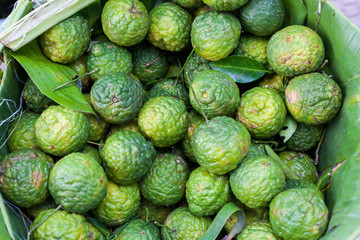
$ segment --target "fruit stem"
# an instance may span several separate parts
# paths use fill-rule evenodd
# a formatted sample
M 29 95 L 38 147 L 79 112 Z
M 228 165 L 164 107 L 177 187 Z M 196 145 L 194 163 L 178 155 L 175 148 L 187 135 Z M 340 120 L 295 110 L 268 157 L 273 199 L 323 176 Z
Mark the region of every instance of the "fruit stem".
M 70 84 L 74 83 L 80 79 L 84 77 L 92 74 L 98 71 L 100 69 L 96 68 L 95 69 L 88 73 L 86 73 L 83 75 L 79 77 L 78 77 L 71 81 L 63 84 L 59 86 L 52 90 L 52 92 L 53 92 L 61 88 Z
M 326 127 L 323 131 L 322 135 L 317 147 L 315 154 L 316 158 L 315 156 L 315 165 L 318 165 L 319 161 L 319 151 L 323 141 L 325 135 L 326 129 Z
M 299 177 L 291 171 L 291 170 L 278 156 L 269 145 L 266 145 L 265 148 L 267 154 L 274 162 L 280 166 L 282 170 L 286 177 L 287 175 L 289 179 L 299 179 Z
M 27 240 L 30 240 L 31 233 L 45 221 L 50 217 L 57 211 L 62 208 L 62 204 L 59 204 L 57 208 L 53 211 L 41 221 L 40 222 L 40 223 L 35 226 L 29 231 L 27 236 Z
M 145 64 L 147 67 L 151 66 L 152 65 L 158 61 L 166 52 L 167 51 L 163 51 L 163 52 L 159 54 L 159 56 L 152 61 Z
M 90 141 L 87 141 L 87 143 L 92 144 L 99 146 L 103 146 L 104 144 L 94 142 Z
M 194 47 L 188 56 L 178 75 L 176 80 L 174 84 L 175 85 L 176 85 L 179 79 L 181 74 L 183 73 L 184 69 L 189 61 L 195 50 L 195 47 Z M 188 81 L 189 85 L 190 87 L 190 84 Z

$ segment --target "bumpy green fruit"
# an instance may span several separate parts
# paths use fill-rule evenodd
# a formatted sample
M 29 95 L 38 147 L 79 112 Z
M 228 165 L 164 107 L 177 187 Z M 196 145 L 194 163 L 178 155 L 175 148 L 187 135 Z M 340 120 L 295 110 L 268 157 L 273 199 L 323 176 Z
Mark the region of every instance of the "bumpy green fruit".
M 210 64 L 209 66 L 210 61 L 205 59 L 205 58 L 198 56 L 195 52 L 190 58 L 188 62 L 185 66 L 184 70 L 185 82 L 186 85 L 189 89 L 189 84 L 194 80 L 197 75 L 203 71 L 207 70 L 211 70 Z
M 90 128 L 89 123 L 84 114 L 61 106 L 51 106 L 44 111 L 36 121 L 35 126 L 35 134 L 37 145 L 45 152 L 57 156 L 63 156 L 73 152 L 81 150 L 87 142 Z
M 191 84 L 192 88 L 190 91 L 190 103 L 200 115 L 204 113 L 207 117 L 212 118 L 216 116 L 229 116 L 233 115 L 240 102 L 240 95 L 239 90 L 237 86 L 231 77 L 226 74 L 219 71 L 213 70 L 209 70 L 201 72 L 197 75 Z
M 260 62 L 264 65 L 268 64 L 267 63 L 267 58 L 266 51 L 267 45 L 269 40 L 268 39 L 264 37 L 256 36 L 249 34 L 243 34 L 240 39 L 240 41 L 238 47 L 234 50 L 233 54 L 241 56 L 244 56 L 252 58 Z
M 204 3 L 209 6 L 213 9 L 215 10 L 226 11 L 230 11 L 235 10 L 245 5 L 249 0 L 203 0 Z
M 247 155 L 246 154 L 246 158 L 249 158 L 257 156 L 267 156 L 267 154 L 265 148 L 266 144 L 260 144 L 254 143 L 252 142 L 250 146 L 250 149 Z
M 151 221 L 156 225 L 161 227 L 166 218 L 170 213 L 172 209 L 172 207 L 164 206 L 159 206 L 152 203 L 151 201 L 145 199 L 143 200 L 142 200 L 138 209 L 136 213 L 136 215 L 140 215 L 140 219 L 141 218 L 145 220 L 149 220 Z
M 227 173 L 236 168 L 238 164 L 242 161 L 248 152 L 250 147 L 250 135 L 244 126 L 240 123 L 229 117 L 222 116 L 220 117 L 216 117 L 207 123 L 201 124 L 196 131 L 193 138 L 192 145 L 197 162 L 205 169 L 210 172 L 219 175 Z
M 54 164 L 52 158 L 40 151 L 35 149 L 20 149 L 9 154 L 1 161 L 0 170 L 0 191 L 8 200 L 21 207 L 32 207 L 45 201 L 49 195 L 48 185 L 50 172 Z
M 328 218 L 328 210 L 323 199 L 313 192 L 313 191 L 306 188 L 302 188 L 300 189 L 291 189 L 284 191 L 279 194 L 271 201 L 269 214 L 271 226 L 276 234 L 284 239 L 294 240 L 297 239 L 307 239 L 312 240 L 319 239 L 326 229 Z
M 288 189 L 294 188 L 297 189 L 306 188 L 306 189 L 314 194 L 318 195 L 320 198 L 324 199 L 324 195 L 322 191 L 318 188 L 318 186 L 306 180 L 298 179 L 289 179 L 291 180 L 287 180 L 286 184 L 283 190 L 284 191 Z
M 208 60 L 212 61 L 216 61 L 226 57 L 235 49 L 238 44 L 240 38 L 241 30 L 241 26 L 239 21 L 236 17 L 229 13 L 213 11 L 209 11 L 202 14 L 196 17 L 192 24 L 191 33 L 191 41 L 196 53 L 200 56 Z
M 129 76 L 119 72 L 113 72 L 105 75 L 98 79 L 91 88 L 91 102 L 99 115 L 108 122 L 115 124 L 122 124 L 128 122 L 137 115 L 140 110 L 144 100 L 144 90 L 140 82 L 132 76 Z
M 52 214 L 55 209 L 50 209 L 41 212 L 35 219 L 30 228 L 34 230 L 31 235 L 31 240 L 56 239 L 73 240 L 78 239 L 84 240 L 89 239 L 90 233 L 89 225 L 86 221 L 85 217 L 81 215 L 68 213 L 62 210 L 59 210 Z M 48 216 L 51 214 L 50 218 Z M 45 220 L 43 219 L 48 218 Z M 33 227 L 37 226 L 36 228 Z
M 103 30 L 107 37 L 113 42 L 121 46 L 132 46 L 137 44 L 141 42 L 145 37 L 149 28 L 150 23 L 148 13 L 146 8 L 143 3 L 137 0 L 108 0 L 104 7 L 101 15 L 101 19 Z
M 271 227 L 270 223 L 267 221 L 259 221 L 250 224 L 243 229 L 236 239 L 239 240 L 262 239 L 267 240 L 280 240 L 280 238 L 276 236 Z
M 280 93 L 284 92 L 286 85 L 284 85 L 284 77 L 275 73 L 276 74 L 266 75 L 259 83 L 259 85 L 260 87 L 271 88 L 278 91 Z
M 116 237 L 115 240 L 160 240 L 160 232 L 159 230 L 154 224 L 143 219 L 135 219 L 130 221 Z
M 222 176 L 218 176 L 209 172 L 205 170 L 201 167 L 200 167 L 192 171 L 186 184 L 186 198 L 189 205 L 189 208 L 192 213 L 198 216 L 208 216 L 216 214 L 231 198 L 231 194 L 228 177 L 224 175 Z
M 109 226 L 114 226 L 119 225 L 126 222 L 131 219 L 135 215 L 136 211 L 139 206 L 140 202 L 140 191 L 137 183 L 133 183 L 132 185 L 124 186 L 118 185 L 110 181 L 109 181 L 106 195 L 104 199 L 100 203 L 93 211 L 94 216 L 100 221 L 104 223 Z
M 131 131 L 120 131 L 110 136 L 106 141 L 104 146 L 99 150 L 104 161 L 103 164 L 108 177 L 113 181 L 119 184 L 128 185 L 139 181 L 149 170 L 156 153 L 155 149 L 150 141 L 148 141 L 139 133 Z
M 8 131 L 8 135 L 9 137 L 7 143 L 10 152 L 12 152 L 19 149 L 28 148 L 38 148 L 36 143 L 34 127 L 36 121 L 40 115 L 35 113 L 29 112 L 27 113 L 23 113 L 20 118 L 21 119 L 15 119 L 11 124 Z
M 285 177 L 280 167 L 269 158 L 265 156 L 256 156 L 258 157 L 248 158 L 241 163 L 235 171 L 230 174 L 230 184 L 232 191 L 236 197 L 238 199 L 247 206 L 251 208 L 266 207 L 274 196 L 280 192 L 281 192 L 285 184 Z
M 83 17 L 79 15 L 75 15 L 59 23 L 51 28 L 41 35 L 40 40 L 41 45 L 45 55 L 53 61 L 64 64 L 69 63 L 77 59 L 83 55 L 89 46 L 91 33 L 89 25 L 87 20 Z
M 99 151 L 95 148 L 90 145 L 86 144 L 82 150 L 80 152 L 84 154 L 88 155 L 95 159 L 101 166 L 103 161 L 101 158 Z
M 147 40 L 153 45 L 163 50 L 172 51 L 180 51 L 185 49 L 189 45 L 190 41 L 190 33 L 191 23 L 192 19 L 190 14 L 185 10 L 179 6 L 174 3 L 165 2 L 159 5 L 152 9 L 150 13 L 150 26 L 149 31 L 147 36 Z
M 181 140 L 184 136 L 188 126 L 188 112 L 187 114 L 185 103 L 181 100 L 176 99 L 172 97 L 164 96 L 152 98 L 145 103 L 138 116 L 138 123 L 141 130 L 153 143 L 155 147 L 168 147 L 173 145 Z
M 103 169 L 97 161 L 88 155 L 80 153 L 72 153 L 59 160 L 55 165 L 50 174 L 49 187 L 50 192 L 56 203 L 61 204 L 65 210 L 69 212 L 84 213 L 96 207 L 106 195 L 107 181 L 105 173 Z
M 284 5 L 282 0 L 252 0 L 239 10 L 239 18 L 242 25 L 247 32 L 260 36 L 268 36 L 276 32 L 283 24 L 285 17 L 285 10 Z
M 189 9 L 201 6 L 203 3 L 203 1 L 201 0 L 173 0 L 173 2 L 174 2 L 185 8 L 191 8 Z
M 71 68 L 77 73 L 78 77 L 83 76 L 80 80 L 83 87 L 87 87 L 89 85 L 90 81 L 90 78 L 87 74 L 86 76 L 87 71 L 86 68 L 87 54 L 84 54 L 79 58 L 74 61 L 73 61 L 68 64 L 67 65 Z
M 302 180 L 306 180 L 310 182 L 315 183 L 317 179 L 317 172 L 316 167 L 313 161 L 310 156 L 304 153 L 288 151 L 283 151 L 278 154 L 279 157 L 286 166 L 291 170 L 292 174 L 297 176 L 298 178 Z M 287 179 L 292 179 L 291 177 L 286 174 L 286 171 L 285 173 L 285 177 L 286 175 Z
M 40 113 L 46 109 L 51 105 L 55 103 L 54 102 L 40 91 L 35 84 L 30 78 L 28 78 L 25 83 L 23 91 L 23 96 L 22 96 L 28 108 L 33 111 L 37 113 Z
M 53 209 L 57 207 L 57 205 L 53 199 L 52 197 L 48 197 L 44 202 L 33 206 L 26 209 L 28 214 L 32 217 L 35 218 L 39 215 L 42 211 L 50 209 Z
M 156 81 L 156 79 L 164 77 L 168 70 L 168 62 L 166 57 L 162 51 L 150 45 L 145 44 L 141 44 L 136 46 L 132 51 L 133 57 L 133 64 L 134 66 L 133 71 L 134 75 L 140 79 L 143 84 L 149 84 L 152 82 Z
M 288 109 L 292 116 L 299 122 L 317 125 L 325 123 L 331 120 L 336 114 L 340 108 L 342 99 L 342 94 L 341 89 L 337 83 L 332 79 L 320 73 L 309 73 L 311 74 L 306 74 L 293 78 L 290 82 L 285 91 L 285 102 Z
M 186 156 L 186 157 L 190 159 L 191 161 L 196 162 L 196 160 L 191 143 L 193 139 L 195 133 L 197 129 L 201 124 L 205 122 L 205 118 L 200 115 L 199 115 L 194 109 L 189 112 L 188 117 L 189 115 L 189 123 L 188 128 L 186 134 L 181 143 L 182 149 Z
M 142 195 L 147 199 L 157 205 L 169 206 L 179 202 L 185 193 L 185 189 L 187 180 L 190 172 L 187 164 L 182 157 L 178 156 L 179 155 L 164 153 L 165 154 L 159 153 L 156 157 L 149 171 L 140 182 L 140 187 Z
M 138 121 L 137 117 L 135 117 L 129 122 L 125 124 L 119 125 L 112 125 L 112 126 L 109 131 L 107 137 L 109 137 L 115 133 L 121 131 L 132 131 L 136 132 L 141 133 L 138 125 Z
M 324 126 L 322 125 L 312 125 L 300 123 L 298 123 L 295 131 L 285 144 L 286 145 L 288 149 L 295 151 L 300 151 L 304 152 L 310 149 L 316 145 L 320 140 L 323 133 L 323 130 Z
M 106 41 L 108 42 L 98 42 L 93 45 L 92 46 L 87 58 L 86 64 L 86 68 L 88 72 L 94 71 L 95 69 L 99 69 L 90 75 L 90 78 L 95 81 L 105 74 L 113 72 L 121 72 L 125 74 L 131 74 L 133 66 L 132 60 L 132 56 L 131 52 L 124 47 L 118 46 L 116 44 Z
M 267 48 L 267 57 L 270 67 L 276 72 L 281 75 L 290 77 L 306 73 L 312 72 L 319 68 L 324 59 L 325 54 L 323 42 L 322 41 L 318 34 L 308 27 L 297 25 L 291 25 L 277 32 L 270 39 Z
M 197 240 L 201 238 L 205 233 L 209 227 L 211 223 L 211 217 L 200 217 L 195 215 L 191 213 L 188 207 L 179 207 L 169 214 L 161 230 L 161 235 L 163 240 L 174 240 L 172 239 L 181 240 Z
M 243 94 L 241 99 L 240 104 L 237 109 L 237 120 L 243 123 L 252 136 L 259 139 L 264 139 L 269 138 L 273 136 L 279 132 L 283 125 L 285 121 L 286 117 L 286 107 L 283 100 L 279 94 L 275 90 L 266 88 L 259 87 L 255 87 L 247 91 Z
M 92 223 L 88 222 L 89 228 L 89 240 L 106 240 L 105 236 L 95 227 Z

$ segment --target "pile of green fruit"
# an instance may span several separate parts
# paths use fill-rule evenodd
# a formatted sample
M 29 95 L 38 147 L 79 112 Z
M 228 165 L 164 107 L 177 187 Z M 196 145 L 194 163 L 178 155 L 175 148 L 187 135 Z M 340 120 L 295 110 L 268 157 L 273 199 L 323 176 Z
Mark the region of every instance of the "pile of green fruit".
M 320 71 L 325 55 L 324 45 L 317 33 L 307 27 L 296 25 L 283 27 L 285 12 L 282 0 L 174 0 L 170 2 L 160 1 L 150 12 L 140 0 L 108 0 L 104 5 L 96 31 L 90 27 L 86 18 L 77 14 L 54 26 L 38 38 L 44 53 L 52 61 L 70 66 L 81 76 L 84 96 L 97 114 L 83 113 L 58 105 L 41 92 L 31 78 L 26 81 L 22 95 L 26 108 L 20 117 L 14 120 L 9 128 L 7 145 L 10 153 L 0 162 L 0 191 L 7 200 L 24 209 L 33 220 L 30 233 L 31 239 L 146 239 L 183 240 L 202 239 L 217 213 L 229 202 L 233 202 L 245 212 L 245 225 L 235 239 L 318 239 L 325 233 L 329 215 L 319 183 L 314 151 L 324 133 L 324 124 L 333 118 L 341 107 L 342 94 L 339 85 L 332 79 Z M 270 73 L 250 83 L 238 83 L 225 71 L 214 69 L 212 63 L 228 58 L 254 60 Z M 240 219 L 241 212 L 236 212 L 227 221 L 221 234 L 231 231 Z M 297 126 L 285 140 L 279 133 L 289 127 L 289 120 Z

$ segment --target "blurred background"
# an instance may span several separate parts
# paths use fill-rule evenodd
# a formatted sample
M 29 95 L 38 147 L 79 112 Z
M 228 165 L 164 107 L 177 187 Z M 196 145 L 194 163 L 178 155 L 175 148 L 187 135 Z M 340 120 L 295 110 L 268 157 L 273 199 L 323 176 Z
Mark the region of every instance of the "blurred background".
M 360 27 L 360 0 L 332 0 L 333 3 L 349 18 L 359 27 Z

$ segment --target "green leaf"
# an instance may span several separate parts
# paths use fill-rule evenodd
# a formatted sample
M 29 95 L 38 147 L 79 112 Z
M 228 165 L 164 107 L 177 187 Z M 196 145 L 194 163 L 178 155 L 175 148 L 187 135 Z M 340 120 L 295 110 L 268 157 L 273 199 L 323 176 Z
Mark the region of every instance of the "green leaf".
M 254 81 L 262 77 L 266 73 L 272 73 L 272 71 L 267 70 L 260 62 L 248 57 L 240 56 L 230 56 L 215 62 L 210 62 L 210 66 L 212 69 L 220 71 L 230 76 L 235 82 L 242 83 L 249 83 Z
M 236 229 L 232 234 L 236 234 L 235 235 L 241 231 L 245 220 L 245 214 L 243 210 L 234 203 L 230 202 L 231 203 L 226 204 L 217 214 L 215 218 L 206 232 L 199 240 L 215 240 L 223 228 L 227 220 L 233 213 L 237 212 L 241 213 L 240 214 L 239 218 L 240 222 Z M 229 240 L 232 238 L 224 238 Z
M 271 158 L 276 164 L 280 166 L 282 170 L 285 175 L 292 179 L 299 179 L 299 176 L 298 176 L 282 161 L 269 145 L 266 145 L 265 148 L 267 154 L 269 158 Z
M 108 237 L 110 234 L 111 233 L 109 229 L 105 224 L 101 223 L 98 219 L 89 217 L 88 220 L 101 232 L 104 236 Z
M 285 9 L 285 17 L 284 26 L 295 25 L 304 25 L 306 20 L 307 14 L 307 9 L 302 0 L 283 0 Z M 317 0 L 313 2 L 318 2 L 318 0 Z
M 92 26 L 94 25 L 96 21 L 100 18 L 102 10 L 102 6 L 100 0 L 96 0 L 88 6 L 80 11 L 79 12 L 80 16 L 81 15 L 89 21 L 89 25 Z
M 294 133 L 296 131 L 297 125 L 297 121 L 293 119 L 293 117 L 289 114 L 288 113 L 284 124 L 281 131 L 279 133 L 280 136 L 285 138 L 283 140 L 284 143 L 287 142 Z
M 52 90 L 61 85 L 72 80 L 72 78 L 77 74 L 71 68 L 65 65 L 58 64 L 53 62 L 44 56 L 40 47 L 35 41 L 34 41 L 17 51 L 10 53 L 23 67 L 39 89 L 50 98 L 59 104 L 68 108 L 78 111 L 90 113 L 94 113 L 94 111 L 86 100 L 81 92 L 78 88 L 75 83 L 70 84 L 54 92 Z

